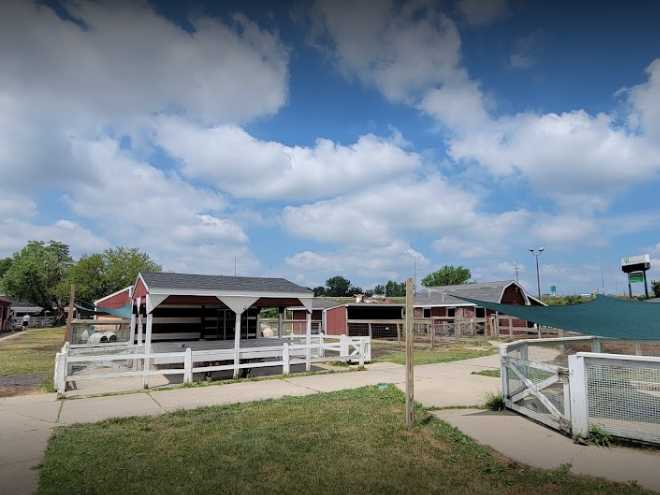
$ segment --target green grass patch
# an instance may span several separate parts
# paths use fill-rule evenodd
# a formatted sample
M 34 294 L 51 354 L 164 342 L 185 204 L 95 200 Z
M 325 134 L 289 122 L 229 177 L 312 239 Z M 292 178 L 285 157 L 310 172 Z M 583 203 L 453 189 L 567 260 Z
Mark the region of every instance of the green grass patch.
M 418 365 L 449 362 L 487 356 L 495 354 L 498 350 L 489 344 L 483 346 L 479 346 L 457 343 L 453 343 L 448 345 L 442 344 L 437 345 L 432 349 L 428 346 L 421 347 L 417 346 L 414 351 L 414 363 Z M 373 361 L 382 362 L 390 362 L 398 364 L 405 364 L 405 351 L 396 344 L 377 344 L 372 347 Z
M 57 428 L 49 442 L 39 480 L 39 494 L 176 494 L 180 493 L 215 494 L 290 493 L 295 492 L 341 494 L 421 493 L 510 494 L 533 493 L 586 494 L 647 493 L 637 487 L 570 475 L 567 468 L 550 471 L 537 470 L 511 463 L 474 442 L 457 430 L 418 409 L 418 425 L 410 432 L 403 426 L 404 396 L 395 387 L 385 386 L 276 400 L 176 412 L 156 417 L 141 417 L 110 420 L 98 423 Z
M 470 373 L 473 375 L 478 375 L 482 376 L 498 378 L 501 376 L 500 369 L 494 369 L 486 369 L 478 371 L 474 371 Z
M 62 347 L 64 336 L 64 328 L 59 327 L 55 328 L 33 329 L 25 331 L 17 337 L 0 341 L 0 377 L 7 377 L 37 375 L 41 378 L 41 387 L 48 389 L 51 385 L 55 353 Z

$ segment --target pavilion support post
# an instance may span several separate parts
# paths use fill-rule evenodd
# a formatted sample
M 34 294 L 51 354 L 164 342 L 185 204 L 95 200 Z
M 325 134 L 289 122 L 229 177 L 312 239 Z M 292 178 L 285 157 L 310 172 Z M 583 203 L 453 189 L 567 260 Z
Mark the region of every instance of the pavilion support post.
M 141 299 L 139 296 L 137 299 L 138 325 L 137 342 L 138 345 L 142 345 L 143 341 L 143 319 L 141 307 Z
M 285 308 L 282 307 L 278 308 L 278 321 L 277 334 L 278 338 L 282 338 L 283 328 L 283 321 L 284 309 Z
M 149 313 L 147 316 L 146 328 L 146 332 L 144 352 L 143 381 L 143 388 L 149 388 L 149 380 L 151 352 L 152 329 L 153 319 L 153 314 Z
M 129 346 L 133 346 L 135 342 L 136 322 L 136 316 L 133 310 L 133 306 L 132 304 L 131 312 L 131 316 L 129 330 Z
M 311 323 L 312 313 L 308 310 L 306 313 L 306 362 L 305 366 L 307 372 L 311 371 L 311 360 L 312 356 L 311 349 L 312 344 L 311 343 Z
M 238 380 L 240 369 L 240 351 L 241 329 L 241 319 L 243 312 L 236 311 L 235 325 L 234 338 L 234 363 L 233 378 Z

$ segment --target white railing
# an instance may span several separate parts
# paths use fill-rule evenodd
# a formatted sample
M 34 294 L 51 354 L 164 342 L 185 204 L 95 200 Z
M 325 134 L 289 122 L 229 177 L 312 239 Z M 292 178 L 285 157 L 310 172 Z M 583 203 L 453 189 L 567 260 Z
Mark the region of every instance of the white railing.
M 572 417 L 572 434 L 577 437 L 587 437 L 593 428 L 597 428 L 613 436 L 660 444 L 660 357 L 581 352 L 569 357 Z
M 628 352 L 631 347 L 636 354 L 641 354 L 642 344 L 638 342 L 622 342 L 590 336 L 575 336 L 543 339 L 521 340 L 501 346 L 501 384 L 503 397 L 506 407 L 575 437 L 588 437 L 594 428 L 621 438 L 660 444 L 660 357 L 625 354 L 603 353 L 601 348 L 606 347 L 615 352 Z M 592 351 L 584 352 L 585 344 Z
M 124 343 L 93 345 L 75 345 L 65 344 L 55 358 L 54 383 L 59 396 L 63 396 L 68 382 L 133 377 L 142 378 L 143 386 L 148 389 L 150 376 L 163 375 L 183 375 L 184 384 L 192 383 L 194 374 L 222 371 L 234 371 L 234 377 L 238 377 L 240 370 L 264 367 L 282 367 L 282 374 L 289 375 L 292 365 L 304 364 L 308 372 L 313 363 L 336 361 L 355 362 L 362 366 L 371 360 L 371 339 L 367 337 L 327 336 L 321 334 L 313 336 L 308 346 L 305 336 L 289 336 L 283 344 L 247 347 L 239 349 L 217 349 L 195 350 L 189 347 L 179 352 L 148 352 L 144 345 L 131 345 Z M 111 366 L 113 371 L 96 373 L 94 369 L 99 366 Z M 164 367 L 168 365 L 184 365 L 181 367 Z

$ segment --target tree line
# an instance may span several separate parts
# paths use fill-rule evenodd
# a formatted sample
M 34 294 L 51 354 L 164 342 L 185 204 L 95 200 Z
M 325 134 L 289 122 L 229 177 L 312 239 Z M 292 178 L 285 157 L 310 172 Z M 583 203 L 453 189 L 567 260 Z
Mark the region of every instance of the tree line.
M 99 253 L 88 254 L 75 261 L 70 254 L 70 249 L 67 244 L 56 241 L 45 242 L 39 241 L 29 241 L 26 246 L 9 257 L 0 260 L 0 292 L 16 299 L 30 302 L 45 308 L 54 310 L 58 321 L 63 319 L 71 284 L 75 285 L 76 301 L 92 305 L 94 300 L 133 284 L 139 272 L 161 271 L 161 267 L 150 258 L 148 254 L 135 248 L 119 247 L 111 248 Z
M 350 280 L 340 275 L 329 278 L 326 282 L 324 286 L 318 286 L 313 289 L 315 296 L 342 297 L 348 297 L 358 294 L 364 294 L 370 296 L 374 294 L 389 297 L 401 297 L 405 296 L 405 282 L 390 280 L 383 284 L 378 284 L 371 290 L 363 290 L 361 287 L 352 285 Z M 463 284 L 469 282 L 471 278 L 471 273 L 469 269 L 461 266 L 446 265 L 437 270 L 430 273 L 422 279 L 421 284 L 426 287 L 442 286 Z

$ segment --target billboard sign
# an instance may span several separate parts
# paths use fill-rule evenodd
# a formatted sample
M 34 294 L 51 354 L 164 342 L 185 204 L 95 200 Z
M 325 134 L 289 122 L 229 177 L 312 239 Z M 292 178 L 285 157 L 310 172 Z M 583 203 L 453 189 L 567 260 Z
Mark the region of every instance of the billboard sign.
M 650 260 L 651 262 L 650 255 L 644 254 L 645 255 L 623 257 L 621 260 L 621 267 L 622 271 L 626 273 L 630 273 L 644 271 L 649 269 L 651 265 Z
M 638 271 L 636 272 L 632 272 L 628 274 L 629 283 L 644 283 L 644 272 Z

